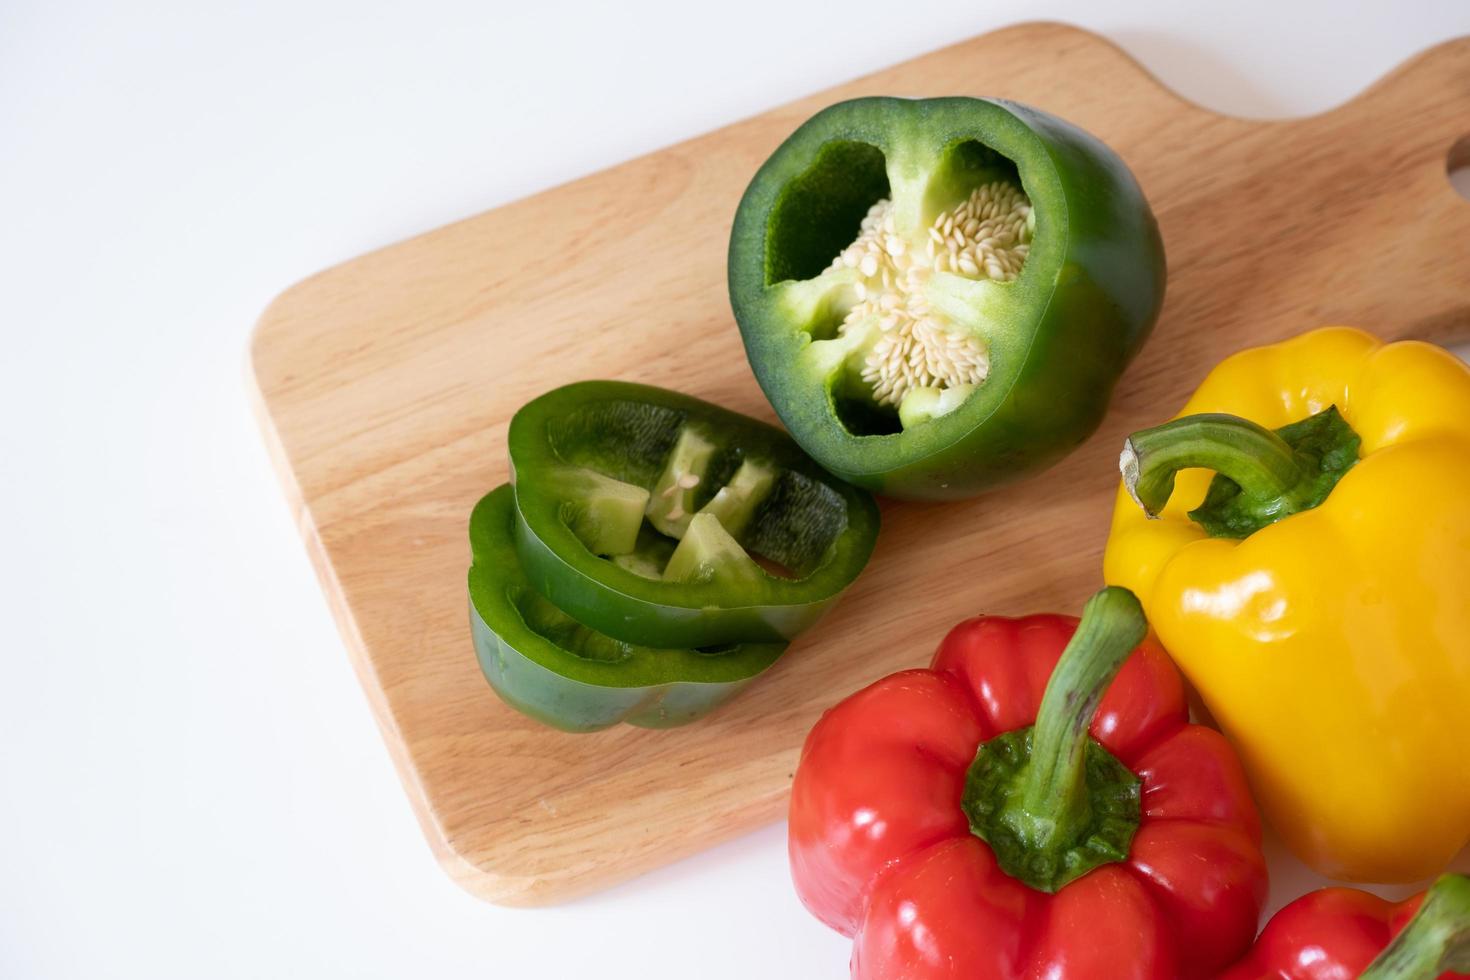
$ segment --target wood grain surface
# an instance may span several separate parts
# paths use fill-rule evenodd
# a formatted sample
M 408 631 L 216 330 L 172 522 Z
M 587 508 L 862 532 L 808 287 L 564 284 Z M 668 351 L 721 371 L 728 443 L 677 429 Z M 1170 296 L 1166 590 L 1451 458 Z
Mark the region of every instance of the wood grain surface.
M 353 661 L 427 837 L 449 874 L 473 893 L 504 904 L 551 903 L 619 881 L 781 817 L 802 737 L 826 706 L 885 673 L 925 663 L 948 625 L 979 612 L 1075 611 L 1100 581 L 1100 560 L 1124 434 L 1172 414 L 1213 363 L 1233 350 L 1327 323 L 1355 323 L 1389 337 L 1420 336 L 1445 342 L 1470 338 L 1470 207 L 1446 180 L 1450 149 L 1470 131 L 1470 37 L 1427 50 L 1341 108 L 1311 118 L 1267 123 L 1219 116 L 1172 95 L 1110 42 L 1071 27 L 1031 23 L 969 40 L 676 146 L 345 263 L 289 289 L 263 314 L 252 344 L 252 366 L 263 427 Z M 1100 433 L 1052 472 L 969 502 L 938 505 L 884 503 L 884 527 L 873 562 L 836 611 L 799 641 L 772 671 L 704 722 L 670 732 L 626 728 L 577 737 L 542 728 L 502 705 L 480 676 L 471 645 L 466 609 L 467 517 L 476 499 L 507 478 L 506 425 L 517 406 L 550 387 L 580 378 L 618 378 L 672 387 L 774 422 L 746 363 L 726 299 L 724 263 L 730 219 L 747 180 L 776 145 L 809 114 L 838 99 L 870 94 L 1002 96 L 1031 103 L 1080 124 L 1113 146 L 1133 168 L 1160 218 L 1170 263 L 1168 298 L 1155 335 L 1126 376 Z

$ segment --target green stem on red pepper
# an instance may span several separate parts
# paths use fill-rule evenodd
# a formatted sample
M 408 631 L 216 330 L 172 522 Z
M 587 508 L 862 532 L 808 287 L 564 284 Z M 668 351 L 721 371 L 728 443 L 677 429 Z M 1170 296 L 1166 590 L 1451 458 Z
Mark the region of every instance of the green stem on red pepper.
M 1358 458 L 1360 439 L 1334 406 L 1274 431 L 1241 417 L 1220 413 L 1205 413 L 1188 416 L 1130 435 L 1119 458 L 1125 488 L 1150 518 L 1157 518 L 1172 495 L 1178 470 L 1201 467 L 1217 471 L 1202 504 L 1188 515 L 1212 536 L 1241 539 L 1280 519 L 1320 505 Z
M 1005 733 L 981 745 L 968 773 L 962 804 L 974 833 L 989 843 L 1003 871 L 1037 889 L 1051 893 L 1097 866 L 1125 859 L 1140 819 L 1139 778 L 1089 736 L 1089 729 L 1103 695 L 1122 666 L 1147 633 L 1147 623 L 1137 599 L 1126 589 L 1107 587 L 1087 602 L 1080 624 L 1053 671 L 1034 726 Z
M 1360 976 L 1360 980 L 1430 980 L 1446 972 L 1461 973 L 1470 972 L 1470 876 L 1446 873 L 1427 891 L 1419 909 L 1407 925 Z

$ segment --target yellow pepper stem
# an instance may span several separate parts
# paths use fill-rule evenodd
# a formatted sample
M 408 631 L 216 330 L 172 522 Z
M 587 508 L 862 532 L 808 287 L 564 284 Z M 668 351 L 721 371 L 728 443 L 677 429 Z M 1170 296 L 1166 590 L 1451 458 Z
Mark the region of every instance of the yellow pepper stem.
M 1151 519 L 1157 517 L 1172 494 L 1178 469 L 1208 468 L 1226 476 L 1255 497 L 1286 497 L 1306 478 L 1291 446 L 1277 434 L 1247 419 L 1223 413 L 1207 413 L 1184 417 L 1129 436 L 1119 460 L 1126 490 Z
M 1470 876 L 1447 874 L 1440 877 L 1428 891 L 1419 909 L 1407 925 L 1360 976 L 1361 980 L 1432 980 L 1444 973 L 1470 973 Z
M 1241 539 L 1276 521 L 1322 504 L 1342 476 L 1357 462 L 1360 439 L 1334 406 L 1273 432 L 1247 419 L 1225 414 L 1195 414 L 1135 434 L 1128 439 L 1119 460 L 1125 487 L 1149 518 L 1157 518 L 1174 491 L 1176 472 L 1186 468 L 1209 468 L 1217 472 L 1201 505 L 1187 515 L 1213 536 Z

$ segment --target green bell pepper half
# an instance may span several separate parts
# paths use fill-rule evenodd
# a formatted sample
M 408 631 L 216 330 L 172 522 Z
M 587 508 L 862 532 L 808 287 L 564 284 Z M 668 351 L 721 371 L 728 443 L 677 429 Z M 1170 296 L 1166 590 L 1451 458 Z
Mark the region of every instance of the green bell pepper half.
M 583 624 L 624 641 L 664 647 L 704 647 L 717 644 L 786 641 L 811 625 L 858 575 L 872 553 L 879 526 L 879 511 L 870 495 L 824 472 L 779 429 L 686 395 L 638 384 L 594 380 L 560 387 L 526 404 L 511 420 L 508 438 L 517 512 L 516 547 L 528 579 L 540 594 Z
M 873 96 L 829 106 L 798 128 L 757 171 L 737 209 L 728 256 L 729 293 L 751 366 L 765 394 L 796 441 L 826 469 L 862 487 L 904 499 L 964 498 L 1054 464 L 1097 429 L 1117 380 L 1148 336 L 1162 306 L 1166 276 L 1164 252 L 1154 215 L 1130 170 L 1111 149 L 1076 126 L 1034 108 L 1008 101 L 957 97 L 915 100 Z M 946 250 L 944 221 L 985 185 L 1024 192 L 1013 229 L 1027 245 L 1009 256 L 1020 265 L 1015 277 L 931 265 Z M 901 404 L 884 403 L 878 382 L 863 374 L 909 375 L 953 355 L 942 349 L 950 337 L 983 365 L 980 380 L 922 383 Z M 838 260 L 884 200 L 891 231 L 876 258 L 895 255 L 894 280 L 907 284 L 894 306 L 876 268 L 851 267 Z M 919 354 L 878 356 L 910 319 L 939 329 L 940 341 L 914 341 Z M 846 322 L 855 306 L 883 294 Z M 902 270 L 928 264 L 909 281 Z
M 786 643 L 750 643 L 711 649 L 661 649 L 618 641 L 584 626 L 539 595 L 526 579 L 514 546 L 515 507 L 513 487 L 504 484 L 481 499 L 471 515 L 470 532 L 473 559 L 468 578 L 471 626 L 477 657 L 485 677 L 504 701 L 528 716 L 571 733 L 593 731 L 622 722 L 649 728 L 673 727 L 695 720 L 725 701 L 779 658 Z

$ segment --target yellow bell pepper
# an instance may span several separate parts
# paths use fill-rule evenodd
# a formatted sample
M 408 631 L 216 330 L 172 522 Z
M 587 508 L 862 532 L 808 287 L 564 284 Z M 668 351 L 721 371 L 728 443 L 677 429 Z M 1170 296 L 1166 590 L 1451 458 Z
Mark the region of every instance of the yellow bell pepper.
M 1214 369 L 1174 422 L 1133 435 L 1122 456 L 1123 475 L 1105 558 L 1105 579 L 1136 592 L 1158 634 L 1243 759 L 1263 811 L 1291 850 L 1322 874 L 1353 881 L 1403 882 L 1437 874 L 1470 839 L 1470 369 L 1445 350 L 1423 342 L 1382 343 L 1356 328 L 1331 327 L 1232 356 Z

